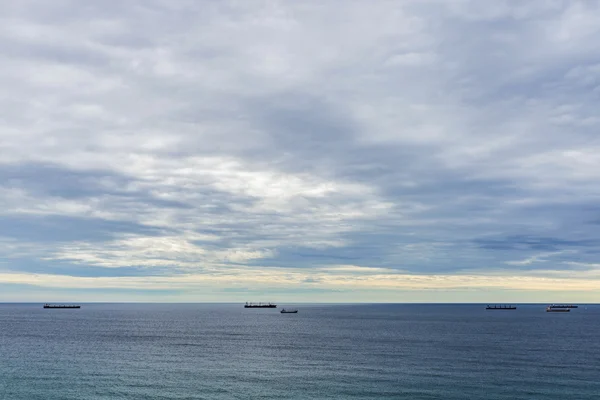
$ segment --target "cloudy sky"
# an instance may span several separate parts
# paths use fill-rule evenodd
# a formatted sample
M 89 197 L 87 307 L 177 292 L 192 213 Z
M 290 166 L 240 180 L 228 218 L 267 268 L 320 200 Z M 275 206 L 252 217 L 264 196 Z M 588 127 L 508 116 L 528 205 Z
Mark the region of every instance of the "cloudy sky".
M 593 1 L 365 1 L 361 0 L 245 1 L 14 1 L 0 3 L 0 301 L 273 301 L 336 302 L 553 301 L 600 302 L 600 3 Z

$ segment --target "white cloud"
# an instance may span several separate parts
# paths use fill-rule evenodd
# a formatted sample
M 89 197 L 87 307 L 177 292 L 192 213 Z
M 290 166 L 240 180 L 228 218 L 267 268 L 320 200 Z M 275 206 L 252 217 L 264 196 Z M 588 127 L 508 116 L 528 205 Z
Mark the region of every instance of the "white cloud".
M 560 261 L 593 264 L 598 226 L 594 206 L 600 199 L 597 133 L 599 12 L 596 4 L 584 2 L 496 2 L 484 6 L 476 2 L 349 2 L 256 3 L 132 2 L 82 6 L 76 2 L 47 5 L 27 1 L 0 5 L 0 46 L 6 56 L 0 67 L 0 106 L 4 110 L 0 133 L 0 179 L 0 215 L 8 226 L 2 236 L 14 241 L 19 222 L 66 218 L 81 220 L 82 239 L 44 238 L 21 231 L 18 239 L 33 250 L 29 257 L 11 244 L 0 248 L 3 255 L 25 257 L 22 268 L 31 261 L 99 267 L 142 266 L 204 271 L 267 262 L 275 269 L 297 264 L 316 273 L 341 274 L 340 259 L 361 266 L 347 272 L 361 277 L 360 285 L 386 286 L 370 275 L 390 270 L 411 272 L 405 280 L 413 285 L 445 285 L 448 278 L 433 280 L 427 276 L 509 265 L 517 269 L 540 268 L 550 254 L 560 254 Z M 109 222 L 101 238 L 91 237 L 98 221 Z M 514 244 L 519 235 L 537 237 L 542 242 Z M 506 243 L 482 245 L 481 239 L 504 236 Z
M 576 253 L 576 251 L 570 250 L 554 252 L 549 252 L 537 254 L 522 260 L 512 261 L 507 261 L 506 264 L 516 266 L 525 266 L 537 263 L 543 263 L 548 261 L 548 259 L 554 256 L 558 256 L 564 254 Z
M 126 277 L 81 277 L 61 276 L 42 274 L 0 273 L 0 284 L 24 284 L 42 287 L 79 289 L 94 288 L 155 290 L 171 289 L 189 291 L 209 285 L 216 287 L 233 287 L 237 285 L 253 285 L 257 288 L 293 288 L 299 285 L 329 289 L 386 289 L 409 290 L 438 289 L 454 290 L 469 289 L 504 289 L 546 291 L 594 291 L 600 287 L 600 279 L 554 278 L 531 276 L 432 275 L 383 274 L 371 275 L 349 273 L 345 274 L 334 273 L 308 274 L 297 271 L 280 271 L 253 269 L 225 269 L 217 273 L 170 276 Z

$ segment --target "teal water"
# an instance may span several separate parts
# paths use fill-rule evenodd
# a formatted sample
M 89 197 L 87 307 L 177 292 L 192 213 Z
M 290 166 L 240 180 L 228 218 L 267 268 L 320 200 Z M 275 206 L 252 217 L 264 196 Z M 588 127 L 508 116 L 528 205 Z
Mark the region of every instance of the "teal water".
M 0 399 L 13 400 L 114 399 L 492 399 L 597 399 L 600 392 L 600 306 L 583 306 L 569 313 L 545 313 L 543 305 L 524 305 L 513 311 L 486 311 L 482 305 L 282 305 L 299 309 L 299 314 L 281 314 L 276 310 L 248 310 L 237 304 L 84 304 L 81 310 L 43 310 L 40 304 L 1 304 L 0 309 Z

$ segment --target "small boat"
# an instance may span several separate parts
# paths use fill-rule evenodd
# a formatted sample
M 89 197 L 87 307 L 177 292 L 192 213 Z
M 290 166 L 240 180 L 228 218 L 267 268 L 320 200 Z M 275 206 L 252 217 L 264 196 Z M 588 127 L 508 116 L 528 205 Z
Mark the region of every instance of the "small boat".
M 546 309 L 546 312 L 570 312 L 570 308 L 553 308 L 552 306 L 548 306 Z
M 297 308 L 296 310 L 289 310 L 283 309 L 279 312 L 282 313 L 298 313 L 298 312 Z
M 486 308 L 486 310 L 516 310 L 517 308 L 516 306 L 512 305 L 487 305 Z
M 43 308 L 46 309 L 78 309 L 82 307 L 79 305 L 58 305 L 48 304 L 44 304 Z

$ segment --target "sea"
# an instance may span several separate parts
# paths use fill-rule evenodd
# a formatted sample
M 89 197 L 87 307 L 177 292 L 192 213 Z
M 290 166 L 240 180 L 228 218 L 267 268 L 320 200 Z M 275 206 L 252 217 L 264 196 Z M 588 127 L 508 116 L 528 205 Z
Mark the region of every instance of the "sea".
M 298 308 L 298 314 L 281 314 L 278 309 L 244 309 L 242 304 L 94 304 L 70 310 L 44 310 L 41 304 L 0 304 L 0 400 L 128 399 L 512 399 L 598 399 L 600 395 L 600 305 L 582 305 L 568 313 L 546 313 L 543 304 L 519 305 L 515 311 L 487 311 L 483 304 L 283 304 L 287 308 Z

